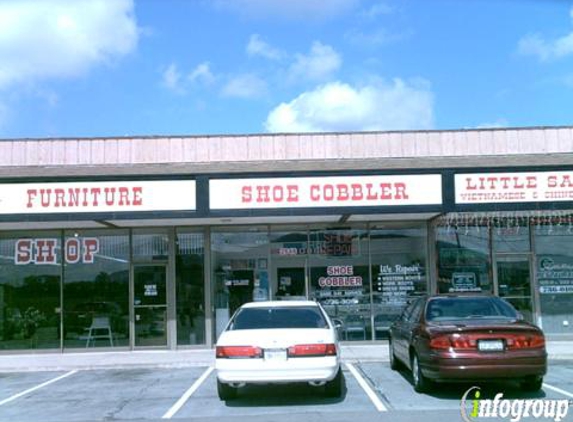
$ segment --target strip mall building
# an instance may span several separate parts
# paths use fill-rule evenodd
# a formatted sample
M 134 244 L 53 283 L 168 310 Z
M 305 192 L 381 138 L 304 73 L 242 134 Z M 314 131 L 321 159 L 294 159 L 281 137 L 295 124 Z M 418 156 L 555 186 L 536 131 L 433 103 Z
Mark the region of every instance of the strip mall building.
M 470 291 L 488 292 L 506 298 L 529 320 L 541 326 L 550 339 L 573 339 L 573 127 L 444 131 L 294 134 L 234 136 L 0 140 L 0 349 L 6 352 L 27 350 L 68 351 L 97 348 L 122 349 L 211 347 L 235 309 L 246 301 L 303 297 L 320 301 L 329 314 L 342 324 L 340 334 L 345 341 L 371 341 L 385 338 L 388 326 L 411 297 L 422 294 Z

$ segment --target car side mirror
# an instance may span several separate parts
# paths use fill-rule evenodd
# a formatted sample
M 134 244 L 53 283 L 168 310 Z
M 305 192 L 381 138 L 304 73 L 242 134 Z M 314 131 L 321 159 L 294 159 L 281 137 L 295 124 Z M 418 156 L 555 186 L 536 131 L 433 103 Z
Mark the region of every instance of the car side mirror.
M 525 318 L 523 314 L 519 312 L 517 312 L 517 319 L 518 321 L 522 321 L 526 319 Z
M 340 321 L 336 321 L 334 324 L 334 327 L 337 329 L 341 329 L 342 327 L 342 323 Z

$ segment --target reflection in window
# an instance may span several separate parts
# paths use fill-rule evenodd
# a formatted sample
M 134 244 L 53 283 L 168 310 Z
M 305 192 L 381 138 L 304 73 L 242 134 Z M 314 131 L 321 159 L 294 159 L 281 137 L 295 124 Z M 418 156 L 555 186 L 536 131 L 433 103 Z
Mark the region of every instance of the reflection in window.
M 129 346 L 129 239 L 127 231 L 115 230 L 101 230 L 99 231 L 66 232 L 66 263 L 64 277 L 64 347 L 72 348 Z
M 464 227 L 449 226 L 445 227 L 437 227 L 436 231 L 438 262 L 438 293 L 474 291 L 492 292 L 492 282 L 489 249 L 489 231 L 487 227 Z
M 368 238 L 366 230 L 356 229 L 325 229 L 323 230 L 311 230 L 309 238 L 310 282 L 310 296 L 321 303 L 325 310 L 336 324 L 340 325 L 340 337 L 345 340 L 366 340 L 371 338 L 371 329 L 370 280 L 368 262 Z
M 573 300 L 573 231 L 570 226 L 540 225 L 535 227 L 535 240 L 537 260 L 536 262 L 539 294 L 543 328 L 546 333 L 559 334 L 573 334 L 573 310 L 572 306 Z
M 237 231 L 212 232 L 211 239 L 213 281 L 215 290 L 215 303 L 216 337 L 222 332 L 232 315 L 242 304 L 253 301 L 269 299 L 269 287 L 268 266 L 269 248 L 267 228 L 250 227 L 246 229 L 237 228 Z
M 28 233 L 24 236 L 12 235 L 8 238 L 0 239 L 0 349 L 51 349 L 60 347 L 59 331 L 60 327 L 60 281 L 61 275 L 60 232 L 38 232 L 32 236 Z
M 413 228 L 411 229 L 384 229 L 372 230 L 370 234 L 370 246 L 372 263 L 373 293 L 374 331 L 376 339 L 388 338 L 389 326 L 400 314 L 411 298 L 427 292 L 426 251 L 426 228 Z
M 178 232 L 177 237 L 176 274 L 177 302 L 177 329 L 178 345 L 205 344 L 204 276 L 204 237 L 202 233 L 194 233 Z

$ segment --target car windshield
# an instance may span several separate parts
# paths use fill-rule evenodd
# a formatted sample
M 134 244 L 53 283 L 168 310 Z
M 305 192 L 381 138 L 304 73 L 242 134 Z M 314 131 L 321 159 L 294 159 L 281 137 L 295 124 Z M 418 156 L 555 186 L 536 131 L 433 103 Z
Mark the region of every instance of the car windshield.
M 459 297 L 453 297 L 451 298 L 440 298 L 432 300 L 428 303 L 426 314 L 426 320 L 435 322 L 465 319 L 516 319 L 518 315 L 514 308 L 506 302 L 498 298 L 492 297 L 473 297 L 469 298 Z
M 324 317 L 318 308 L 309 306 L 310 307 L 276 307 L 244 308 L 239 310 L 228 328 L 231 330 L 259 329 L 288 328 L 327 328 L 328 325 Z

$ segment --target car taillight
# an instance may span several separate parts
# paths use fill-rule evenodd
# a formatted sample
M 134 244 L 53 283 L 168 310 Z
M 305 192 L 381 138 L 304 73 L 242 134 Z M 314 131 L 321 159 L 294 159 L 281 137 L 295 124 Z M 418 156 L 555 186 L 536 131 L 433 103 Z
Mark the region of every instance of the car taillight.
M 336 356 L 337 353 L 335 344 L 303 344 L 299 345 L 292 346 L 288 348 L 288 357 L 307 357 L 330 356 Z
M 262 349 L 258 347 L 250 346 L 216 346 L 216 358 L 260 358 L 263 356 Z
M 430 340 L 429 346 L 431 349 L 442 350 L 448 350 L 451 346 L 449 336 L 445 335 L 441 335 L 441 336 L 432 337 Z
M 539 334 L 530 334 L 526 335 L 518 334 L 510 334 L 505 337 L 507 348 L 511 350 L 520 349 L 524 349 L 541 348 L 545 346 L 545 339 L 543 335 Z

